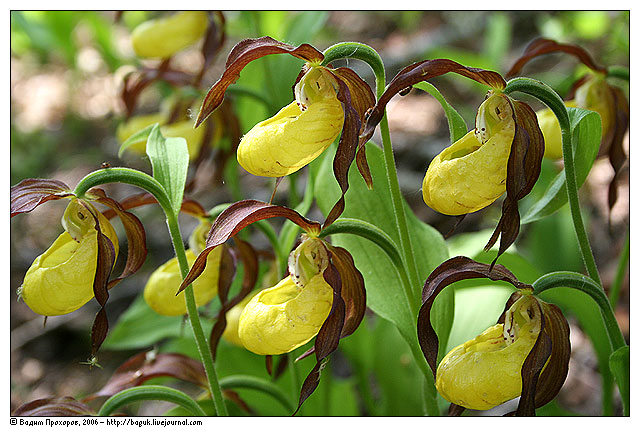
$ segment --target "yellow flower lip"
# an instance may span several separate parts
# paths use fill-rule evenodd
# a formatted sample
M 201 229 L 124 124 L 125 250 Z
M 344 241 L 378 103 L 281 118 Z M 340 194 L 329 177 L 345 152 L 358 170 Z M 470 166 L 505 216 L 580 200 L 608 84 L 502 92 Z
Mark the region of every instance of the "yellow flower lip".
M 237 158 L 240 165 L 250 173 L 258 176 L 271 177 L 286 176 L 300 169 L 318 157 L 339 135 L 344 121 L 344 114 L 342 104 L 337 98 L 332 77 L 321 67 L 313 67 L 296 86 L 296 100 L 282 109 L 273 117 L 257 124 L 244 136 L 237 150 Z
M 489 328 L 475 338 L 452 349 L 441 361 L 436 372 L 436 386 L 439 393 L 447 400 L 457 405 L 476 410 L 486 410 L 519 396 L 522 392 L 522 383 L 521 370 L 524 362 L 533 347 L 540 332 L 542 315 L 533 295 L 525 295 L 515 302 L 505 315 L 505 324 L 498 324 Z
M 21 297 L 34 312 L 46 316 L 64 315 L 81 307 L 94 297 L 93 284 L 97 267 L 98 247 L 98 233 L 94 226 L 94 219 L 85 207 L 73 200 L 65 212 L 65 219 L 63 223 L 69 231 L 63 232 L 43 254 L 36 258 L 26 274 L 21 289 Z M 117 235 L 108 220 L 97 209 L 94 213 L 99 220 L 101 232 L 112 242 L 117 257 L 119 248 Z M 82 218 L 75 215 L 82 214 Z
M 148 305 L 157 313 L 166 316 L 173 316 L 184 315 L 187 311 L 183 294 L 176 295 L 182 280 L 177 258 L 172 258 L 153 272 L 149 278 L 144 290 L 144 298 Z M 203 272 L 192 284 L 197 307 L 207 303 L 217 294 L 220 263 L 222 250 L 221 245 L 208 254 L 206 266 Z M 189 266 L 193 266 L 196 256 L 190 248 L 186 253 Z
M 133 49 L 138 56 L 144 58 L 155 58 L 164 59 L 193 44 L 203 36 L 206 30 L 208 23 L 207 13 L 203 11 L 185 11 L 176 13 L 168 17 L 146 21 L 135 28 L 131 36 Z
M 296 285 L 292 276 L 288 276 L 273 287 L 263 290 L 252 298 L 243 310 L 239 320 L 238 335 L 245 348 L 259 355 L 275 355 L 289 352 L 305 344 L 316 336 L 329 313 L 331 309 L 333 298 L 333 289 L 326 282 L 321 274 L 317 274 L 302 288 Z
M 488 206 L 504 193 L 506 189 L 507 165 L 511 147 L 515 133 L 515 124 L 512 107 L 505 95 L 493 94 L 479 108 L 476 123 L 476 128 L 447 148 L 433 159 L 425 175 L 422 186 L 423 198 L 426 204 L 435 210 L 447 215 L 460 215 L 474 212 Z

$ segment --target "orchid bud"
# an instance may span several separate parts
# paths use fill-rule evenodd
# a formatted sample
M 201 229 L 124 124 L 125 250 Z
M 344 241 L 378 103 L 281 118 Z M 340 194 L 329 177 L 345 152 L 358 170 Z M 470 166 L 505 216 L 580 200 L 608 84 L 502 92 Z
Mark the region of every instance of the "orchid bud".
M 76 310 L 94 297 L 93 285 L 98 261 L 98 232 L 95 227 L 95 218 L 98 218 L 100 231 L 112 242 L 116 257 L 119 249 L 117 236 L 108 219 L 95 209 L 91 213 L 87 207 L 74 198 L 65 211 L 62 221 L 65 230 L 43 254 L 36 258 L 26 274 L 20 292 L 21 297 L 34 312 L 47 316 L 63 315 Z
M 229 310 L 225 313 L 226 326 L 222 336 L 225 340 L 239 347 L 244 347 L 238 333 L 240 317 L 244 309 L 251 299 L 255 296 L 257 292 L 252 292 Z
M 182 282 L 182 276 L 177 258 L 173 258 L 154 271 L 149 278 L 144 290 L 144 298 L 148 305 L 157 313 L 166 316 L 175 316 L 187 314 L 187 310 L 184 295 L 180 294 L 176 295 Z M 196 304 L 199 307 L 206 304 L 217 295 L 222 245 L 212 250 L 208 255 L 205 269 L 199 277 L 192 283 Z M 195 263 L 196 256 L 190 248 L 186 253 L 187 260 L 190 267 Z
M 523 364 L 532 349 L 541 330 L 543 314 L 534 296 L 526 295 L 516 301 L 506 313 L 504 324 L 498 324 L 489 328 L 475 338 L 456 347 L 443 358 L 438 367 L 436 375 L 436 386 L 440 394 L 447 400 L 457 405 L 476 410 L 486 410 L 519 396 L 522 392 L 522 379 L 521 372 Z
M 250 173 L 260 176 L 271 177 L 279 177 L 291 174 L 309 163 L 321 154 L 339 135 L 343 125 L 344 117 L 342 103 L 337 99 L 336 84 L 332 75 L 321 67 L 312 67 L 295 87 L 296 100 L 282 109 L 273 117 L 257 124 L 244 136 L 237 150 L 237 158 L 240 165 Z
M 182 11 L 168 17 L 146 21 L 135 28 L 131 35 L 133 49 L 139 57 L 146 58 L 166 59 L 181 50 L 193 44 L 203 36 L 208 26 L 208 20 L 207 13 L 203 11 Z
M 432 160 L 422 184 L 423 198 L 426 204 L 435 210 L 447 215 L 460 215 L 477 211 L 489 205 L 504 193 L 506 189 L 507 165 L 510 152 L 515 133 L 515 122 L 513 116 L 513 109 L 508 98 L 500 94 L 492 94 L 481 104 L 476 117 L 476 128 L 444 150 Z

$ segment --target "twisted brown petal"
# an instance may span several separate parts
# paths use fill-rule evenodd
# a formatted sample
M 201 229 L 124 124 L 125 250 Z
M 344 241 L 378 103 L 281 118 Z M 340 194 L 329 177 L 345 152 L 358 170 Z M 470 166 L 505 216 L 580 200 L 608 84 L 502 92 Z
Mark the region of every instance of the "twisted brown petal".
M 507 194 L 502 206 L 502 214 L 498 225 L 484 249 L 489 251 L 500 236 L 500 246 L 496 257 L 493 262 L 512 245 L 518 236 L 520 225 L 520 217 L 518 209 L 518 201 L 527 195 L 531 190 L 539 177 L 544 151 L 544 139 L 538 123 L 536 114 L 528 105 L 521 101 L 511 100 L 516 125 L 516 129 L 508 161 L 506 186 Z
M 48 417 L 55 417 L 86 416 L 95 415 L 94 411 L 90 409 L 87 405 L 74 399 L 73 397 L 67 396 L 63 397 L 54 397 L 38 399 L 32 401 L 24 404 L 17 408 L 11 415 L 16 416 L 25 417 L 29 416 Z
M 295 223 L 309 233 L 317 235 L 320 231 L 320 224 L 305 218 L 290 208 L 270 204 L 256 200 L 242 200 L 231 205 L 220 214 L 213 223 L 207 239 L 205 248 L 197 257 L 187 276 L 182 283 L 178 293 L 180 293 L 200 275 L 206 266 L 206 259 L 209 252 L 249 225 L 260 220 L 278 217 L 284 217 Z
M 196 120 L 196 126 L 199 126 L 222 102 L 226 89 L 232 84 L 236 82 L 243 68 L 249 63 L 264 56 L 272 54 L 281 54 L 286 53 L 309 62 L 321 62 L 324 57 L 322 53 L 308 44 L 303 44 L 297 47 L 284 43 L 278 41 L 270 37 L 266 36 L 260 38 L 243 40 L 234 46 L 227 59 L 225 70 L 220 78 L 209 90 L 203 101 L 199 114 Z
M 546 54 L 556 52 L 562 52 L 570 54 L 578 58 L 584 64 L 595 71 L 601 72 L 605 72 L 606 68 L 596 64 L 590 54 L 580 47 L 576 45 L 558 43 L 549 39 L 540 38 L 532 41 L 525 49 L 522 55 L 505 75 L 506 78 L 510 78 L 518 74 L 524 65 L 534 58 Z
M 623 148 L 623 140 L 629 126 L 629 104 L 623 92 L 618 88 L 610 87 L 614 100 L 615 120 L 614 121 L 610 146 L 608 153 L 609 160 L 614 170 L 614 176 L 609 185 L 608 200 L 609 208 L 611 211 L 617 200 L 617 181 L 619 177 L 619 172 L 627 159 L 626 153 Z
M 50 200 L 55 200 L 67 197 L 73 196 L 73 194 L 68 186 L 61 181 L 48 179 L 30 179 L 23 180 L 15 186 L 11 187 L 10 194 L 10 207 L 11 217 L 34 210 L 37 206 Z
M 361 138 L 365 140 L 371 139 L 376 126 L 382 119 L 386 105 L 390 101 L 393 96 L 402 92 L 419 82 L 428 80 L 434 77 L 453 72 L 461 75 L 493 88 L 502 89 L 506 88 L 506 82 L 498 73 L 477 68 L 467 67 L 448 59 L 433 59 L 419 62 L 406 67 L 397 74 L 391 81 L 384 92 L 375 105 L 368 114 L 366 125 L 363 131 Z

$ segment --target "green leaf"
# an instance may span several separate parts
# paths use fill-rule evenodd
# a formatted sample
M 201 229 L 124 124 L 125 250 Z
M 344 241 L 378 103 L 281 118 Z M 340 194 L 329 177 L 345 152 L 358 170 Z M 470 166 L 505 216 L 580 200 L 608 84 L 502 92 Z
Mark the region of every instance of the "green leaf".
M 153 171 L 153 177 L 157 179 L 163 186 L 167 192 L 175 215 L 177 216 L 181 207 L 189 162 L 189 158 L 186 140 L 180 137 L 165 138 L 161 133 L 159 127 L 156 123 L 151 131 L 147 143 L 146 150 L 152 165 Z
M 623 404 L 623 412 L 625 416 L 629 416 L 630 410 L 630 348 L 627 344 L 626 346 L 619 348 L 610 355 L 609 362 L 609 366 L 615 380 L 619 387 Z
M 136 132 L 124 141 L 120 147 L 118 153 L 118 157 L 122 157 L 122 154 L 132 145 L 140 142 L 147 141 L 152 130 L 157 123 L 148 126 Z
M 418 345 L 416 327 L 416 313 L 412 313 L 404 294 L 400 279 L 393 265 L 383 250 L 373 243 L 360 237 L 340 234 L 332 236 L 332 244 L 343 247 L 349 251 L 354 258 L 355 264 L 364 276 L 367 295 L 367 305 L 380 316 L 392 322 L 400 331 L 406 341 L 421 353 Z M 367 155 L 374 182 L 374 190 L 368 190 L 356 167 L 350 168 L 349 179 L 350 187 L 346 195 L 346 207 L 342 217 L 360 219 L 376 225 L 390 236 L 399 248 L 399 238 L 394 216 L 390 192 L 387 185 L 383 154 L 379 146 L 369 143 L 367 147 Z M 419 220 L 406 205 L 407 219 L 413 250 L 416 257 L 421 282 L 414 284 L 420 295 L 425 280 L 434 268 L 448 257 L 447 251 L 443 238 L 435 229 Z M 339 188 L 333 176 L 331 167 L 335 149 L 331 147 L 317 173 L 315 193 L 318 205 L 323 213 L 327 214 L 340 195 Z M 453 293 L 445 292 L 438 297 L 434 307 L 434 316 L 435 328 L 439 336 L 447 337 L 453 316 Z
M 574 158 L 578 188 L 582 186 L 595 160 L 599 149 L 601 137 L 601 122 L 599 114 L 592 111 L 576 108 L 567 108 L 571 123 Z M 568 202 L 566 186 L 566 179 L 564 170 L 557 175 L 543 195 L 523 216 L 521 223 L 530 223 L 553 213 Z
M 432 95 L 440 103 L 444 110 L 447 118 L 450 132 L 450 138 L 452 143 L 463 137 L 468 131 L 467 125 L 462 117 L 446 100 L 436 87 L 427 82 L 419 82 L 413 86 Z
M 103 345 L 104 349 L 115 350 L 124 350 L 145 348 L 152 346 L 161 340 L 168 337 L 176 337 L 181 335 L 181 331 L 186 325 L 182 326 L 183 320 L 181 316 L 171 316 L 173 317 L 162 316 L 154 312 L 146 303 L 142 295 L 139 295 L 129 308 L 120 316 L 116 325 L 110 333 Z

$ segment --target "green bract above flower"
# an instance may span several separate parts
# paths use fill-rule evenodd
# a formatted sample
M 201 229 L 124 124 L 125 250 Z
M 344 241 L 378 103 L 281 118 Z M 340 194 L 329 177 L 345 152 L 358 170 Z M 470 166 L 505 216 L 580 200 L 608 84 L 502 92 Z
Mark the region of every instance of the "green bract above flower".
M 222 103 L 227 88 L 236 82 L 242 69 L 249 63 L 266 55 L 287 53 L 306 62 L 294 87 L 295 99 L 273 117 L 258 124 L 244 136 L 237 153 L 239 163 L 249 172 L 260 176 L 281 177 L 295 172 L 316 158 L 341 134 L 334 162 L 334 173 L 343 193 L 328 216 L 325 225 L 331 224 L 344 211 L 344 195 L 348 188 L 348 170 L 358 151 L 359 143 L 358 138 L 366 111 L 375 104 L 375 97 L 370 87 L 354 71 L 343 67 L 335 69 L 319 66 L 325 56 L 319 51 L 306 43 L 295 47 L 268 37 L 247 39 L 240 42 L 233 48 L 227 59 L 225 70 L 220 78 L 210 89 L 204 99 L 196 123 L 197 127 Z M 363 149 L 359 152 L 358 169 L 370 187 L 372 183 Z
M 461 408 L 484 410 L 492 408 L 516 397 L 521 396 L 516 415 L 535 416 L 535 409 L 548 403 L 557 395 L 567 376 L 570 354 L 569 325 L 557 306 L 543 302 L 532 294 L 534 288 L 518 281 L 514 275 L 501 265 L 491 266 L 479 263 L 465 257 L 456 257 L 446 261 L 436 268 L 426 280 L 423 291 L 423 303 L 418 316 L 418 338 L 423 352 L 434 374 L 437 390 L 444 398 L 453 404 L 449 412 L 459 413 Z M 431 324 L 430 312 L 437 295 L 446 287 L 458 281 L 472 278 L 486 278 L 496 281 L 506 281 L 519 290 L 512 294 L 498 322 L 473 339 L 455 347 L 436 365 L 439 346 L 438 338 Z

